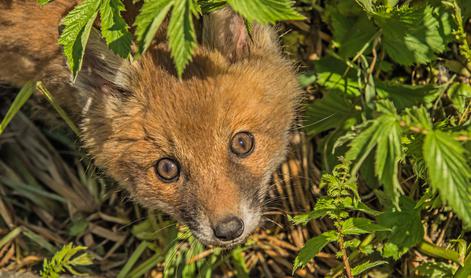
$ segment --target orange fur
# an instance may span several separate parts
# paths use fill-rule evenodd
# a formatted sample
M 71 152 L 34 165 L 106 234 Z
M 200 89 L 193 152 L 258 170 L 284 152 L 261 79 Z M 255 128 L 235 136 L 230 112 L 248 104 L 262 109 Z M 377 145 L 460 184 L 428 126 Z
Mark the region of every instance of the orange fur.
M 19 86 L 28 79 L 44 79 L 66 106 L 79 114 L 83 143 L 98 165 L 106 169 L 107 173 L 126 187 L 135 199 L 148 207 L 161 208 L 189 226 L 200 240 L 206 243 L 226 245 L 240 242 L 255 228 L 259 221 L 264 197 L 270 177 L 284 158 L 288 141 L 288 136 L 301 95 L 292 66 L 281 55 L 274 30 L 265 26 L 255 25 L 252 36 L 247 35 L 243 21 L 230 10 L 224 9 L 207 17 L 204 22 L 203 40 L 181 81 L 176 76 L 166 42 L 154 44 L 140 60 L 132 62 L 119 58 L 108 50 L 96 31 L 92 33 L 84 60 L 84 66 L 75 84 L 67 82 L 64 60 L 57 45 L 57 27 L 60 17 L 72 6 L 66 1 L 57 0 L 43 10 L 34 5 L 32 0 L 7 2 L 0 0 L 0 81 Z M 239 240 L 228 243 L 216 240 L 209 229 L 230 214 L 244 219 L 246 227 L 243 235 Z M 172 184 L 162 182 L 156 175 L 153 166 L 160 157 L 177 158 L 181 166 L 181 177 Z M 256 144 L 254 152 L 246 158 L 237 157 L 228 149 L 231 136 L 240 131 L 249 131 L 254 135 Z M 23 14 L 28 14 L 35 19 L 33 24 L 26 20 Z M 2 71 L 7 65 L 15 71 Z M 48 17 L 40 16 L 47 11 Z

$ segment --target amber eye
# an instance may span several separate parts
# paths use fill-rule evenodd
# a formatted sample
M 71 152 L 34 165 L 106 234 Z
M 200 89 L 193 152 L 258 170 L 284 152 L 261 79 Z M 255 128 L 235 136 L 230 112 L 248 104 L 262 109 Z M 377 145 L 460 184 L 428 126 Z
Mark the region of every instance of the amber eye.
M 168 183 L 176 181 L 179 178 L 180 174 L 180 167 L 177 161 L 171 158 L 161 158 L 163 159 L 158 160 L 155 166 L 155 170 L 158 177 L 164 182 Z
M 254 137 L 251 133 L 243 131 L 245 132 L 240 132 L 234 135 L 231 140 L 231 146 L 230 144 L 231 151 L 235 154 L 240 157 L 245 157 L 251 154 L 255 146 L 255 139 Z

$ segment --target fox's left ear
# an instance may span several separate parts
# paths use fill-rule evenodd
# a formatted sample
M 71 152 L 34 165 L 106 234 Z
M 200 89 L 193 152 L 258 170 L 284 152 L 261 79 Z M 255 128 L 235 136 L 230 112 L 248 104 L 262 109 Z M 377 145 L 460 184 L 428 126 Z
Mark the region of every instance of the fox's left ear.
M 250 36 L 248 32 L 246 24 L 242 17 L 229 8 L 226 7 L 204 16 L 203 23 L 203 29 L 202 44 L 209 49 L 216 49 L 231 62 L 236 62 L 240 60 L 248 58 L 252 55 L 271 55 L 275 52 L 279 51 L 276 32 L 271 27 L 258 24 L 253 24 Z
M 129 89 L 131 86 L 131 63 L 126 59 L 124 59 L 113 53 L 107 46 L 96 29 L 92 29 L 90 35 L 83 59 L 82 67 L 75 81 L 72 86 L 86 93 L 93 93 L 110 94 L 114 96 L 119 97 L 130 93 Z

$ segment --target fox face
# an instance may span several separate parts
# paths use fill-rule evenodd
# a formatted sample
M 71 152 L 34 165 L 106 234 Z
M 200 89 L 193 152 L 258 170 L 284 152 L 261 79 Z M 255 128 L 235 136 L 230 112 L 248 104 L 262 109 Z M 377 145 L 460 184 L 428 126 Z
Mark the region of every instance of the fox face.
M 88 45 L 83 68 L 74 85 L 83 97 L 82 124 L 83 140 L 86 147 L 95 158 L 97 164 L 105 168 L 108 173 L 128 189 L 132 197 L 147 207 L 161 209 L 188 226 L 196 237 L 204 244 L 229 247 L 244 241 L 261 221 L 264 201 L 271 175 L 284 158 L 288 142 L 288 137 L 299 101 L 300 93 L 291 65 L 281 57 L 273 30 L 264 26 L 255 26 L 251 38 L 247 34 L 242 19 L 228 10 L 222 10 L 207 18 L 202 43 L 182 79 L 176 77 L 166 43 L 156 44 L 140 59 L 131 63 L 116 56 L 108 51 L 97 35 L 93 33 Z

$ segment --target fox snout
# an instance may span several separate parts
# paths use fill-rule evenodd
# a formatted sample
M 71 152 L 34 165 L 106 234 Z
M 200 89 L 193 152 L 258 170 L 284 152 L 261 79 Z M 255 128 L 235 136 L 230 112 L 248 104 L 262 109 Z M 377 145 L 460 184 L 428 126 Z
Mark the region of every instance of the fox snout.
M 228 241 L 235 240 L 243 234 L 244 228 L 244 222 L 239 217 L 231 215 L 223 219 L 217 223 L 212 227 L 214 234 L 219 240 L 224 241 Z

